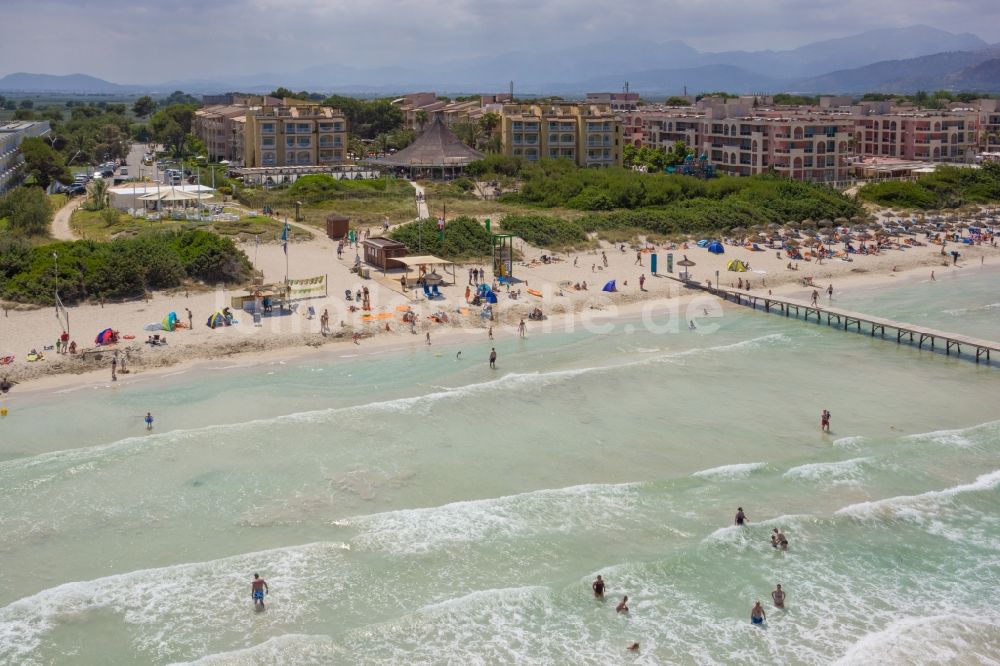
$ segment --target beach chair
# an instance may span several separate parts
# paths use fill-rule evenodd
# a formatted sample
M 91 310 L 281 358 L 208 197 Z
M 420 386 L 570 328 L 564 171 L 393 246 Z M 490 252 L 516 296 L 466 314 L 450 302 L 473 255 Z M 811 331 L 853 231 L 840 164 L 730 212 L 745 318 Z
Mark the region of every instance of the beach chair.
M 311 320 L 312 319 L 316 316 L 315 308 L 312 306 L 308 306 L 307 313 L 307 319 Z

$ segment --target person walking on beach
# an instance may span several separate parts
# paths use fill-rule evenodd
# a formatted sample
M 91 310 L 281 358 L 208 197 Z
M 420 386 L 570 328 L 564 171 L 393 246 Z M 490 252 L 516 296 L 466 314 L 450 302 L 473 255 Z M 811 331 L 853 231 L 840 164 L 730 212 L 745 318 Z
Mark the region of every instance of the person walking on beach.
M 324 310 L 320 318 L 321 328 L 321 333 L 324 337 L 330 333 L 329 322 L 329 316 L 328 309 L 324 309 Z
M 601 599 L 605 598 L 604 597 L 605 582 L 603 580 L 601 575 L 598 575 L 596 579 L 592 584 L 592 588 L 595 598 Z
M 468 305 L 469 302 L 470 304 L 471 296 L 471 287 L 467 285 L 465 292 L 465 299 Z
M 494 339 L 492 326 L 491 325 L 488 329 L 488 337 L 489 341 Z
M 775 590 L 771 594 L 774 605 L 777 608 L 784 608 L 785 597 L 785 593 L 782 589 L 781 584 L 777 584 Z
M 495 348 L 491 348 L 491 352 L 489 356 L 489 364 L 491 369 L 496 369 L 496 364 L 497 354 Z
M 185 308 L 187 316 L 188 321 L 188 325 L 189 331 L 194 329 L 193 328 L 193 315 L 190 309 L 189 308 Z
M 59 353 L 66 354 L 68 349 L 69 339 L 70 337 L 67 331 L 64 330 L 60 337 L 60 344 L 56 351 Z
M 640 291 L 645 291 L 644 285 L 645 283 L 645 277 L 644 273 L 642 274 L 641 274 L 639 279 Z
M 932 270 L 931 273 L 931 279 L 932 281 L 936 281 L 935 275 L 935 271 Z
M 431 335 L 429 331 L 426 334 L 426 343 L 428 346 L 431 345 Z
M 634 265 L 638 265 L 642 266 L 642 254 L 641 250 L 637 251 L 636 258 Z
M 832 301 L 833 291 L 833 287 L 830 283 L 827 289 L 828 299 Z
M 757 600 L 751 611 L 751 615 L 750 617 L 752 625 L 762 625 L 766 619 L 766 615 L 762 606 L 759 600 Z
M 744 524 L 749 522 L 749 520 L 745 514 L 742 507 L 738 507 L 738 509 L 735 515 L 735 525 L 739 526 L 743 526 Z
M 830 421 L 831 415 L 828 410 L 824 409 L 821 415 L 821 429 L 826 432 L 830 432 Z
M 525 335 L 526 326 L 524 321 L 522 317 L 518 326 L 519 336 L 524 339 Z
M 605 252 L 602 251 L 602 257 L 603 265 L 606 269 L 608 266 L 608 260 Z
M 818 291 L 814 289 L 812 293 L 812 298 L 811 296 L 812 304 L 813 306 L 817 306 L 818 296 Z
M 111 364 L 111 377 L 112 381 L 117 381 L 117 367 L 118 363 L 117 356 L 116 354 L 112 359 Z
M 256 609 L 259 605 L 259 609 L 263 610 L 265 606 L 264 599 L 265 594 L 269 594 L 269 590 L 267 582 L 256 573 L 254 573 L 254 578 L 251 584 L 252 597 Z
M 152 413 L 148 411 L 144 419 L 146 426 L 147 431 L 151 431 L 153 428 L 153 422 L 154 420 L 151 414 Z

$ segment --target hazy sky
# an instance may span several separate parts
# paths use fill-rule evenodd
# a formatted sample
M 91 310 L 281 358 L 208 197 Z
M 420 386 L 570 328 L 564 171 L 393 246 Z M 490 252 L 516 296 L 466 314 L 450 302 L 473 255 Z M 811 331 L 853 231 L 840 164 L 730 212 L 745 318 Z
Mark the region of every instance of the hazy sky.
M 869 28 L 901 27 L 922 24 L 954 32 L 971 32 L 991 43 L 1000 42 L 1000 0 L 395 0 L 1 0 L 0 13 L 5 28 L 0 46 L 0 75 L 17 71 L 59 74 L 82 72 L 123 83 L 151 83 L 171 79 L 296 70 L 314 64 L 341 63 L 362 67 L 439 61 L 522 49 L 553 48 L 620 39 L 624 49 L 632 38 L 660 41 L 680 39 L 703 51 L 792 48 L 814 40 L 851 35 Z

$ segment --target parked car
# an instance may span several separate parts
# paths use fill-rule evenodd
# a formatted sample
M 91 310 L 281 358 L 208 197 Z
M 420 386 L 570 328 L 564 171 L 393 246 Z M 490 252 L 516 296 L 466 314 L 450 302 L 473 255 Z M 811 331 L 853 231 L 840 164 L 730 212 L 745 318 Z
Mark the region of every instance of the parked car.
M 128 170 L 126 166 L 122 166 L 120 169 L 119 174 L 122 176 L 127 176 L 128 174 Z

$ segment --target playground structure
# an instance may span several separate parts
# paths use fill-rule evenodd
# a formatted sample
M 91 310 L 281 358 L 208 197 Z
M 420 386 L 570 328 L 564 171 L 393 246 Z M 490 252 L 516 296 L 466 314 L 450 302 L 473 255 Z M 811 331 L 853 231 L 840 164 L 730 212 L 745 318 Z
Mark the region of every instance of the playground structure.
M 683 164 L 676 167 L 671 166 L 666 168 L 666 173 L 674 173 L 708 179 L 716 176 L 715 172 L 714 165 L 708 162 L 706 153 L 702 153 L 696 160 L 692 154 L 685 157 Z
M 493 256 L 493 267 L 494 275 L 502 280 L 509 280 L 513 278 L 513 272 L 514 250 L 513 246 L 514 234 L 492 234 Z

